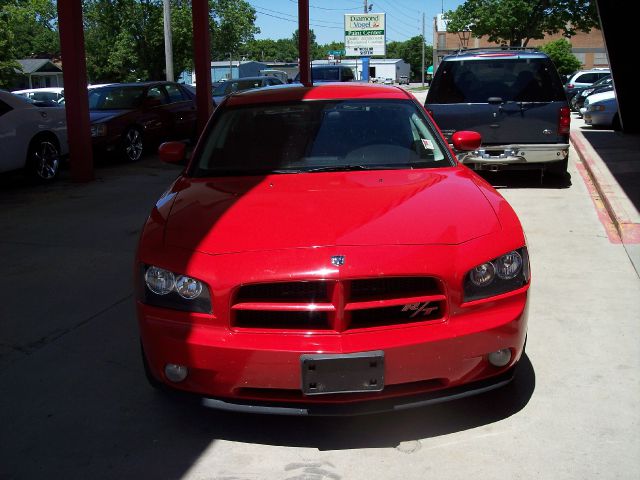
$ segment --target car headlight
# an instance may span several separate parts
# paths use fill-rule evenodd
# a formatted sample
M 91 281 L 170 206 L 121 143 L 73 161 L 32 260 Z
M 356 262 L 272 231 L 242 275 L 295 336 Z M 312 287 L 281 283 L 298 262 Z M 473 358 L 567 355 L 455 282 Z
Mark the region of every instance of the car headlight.
M 599 105 L 595 104 L 597 105 L 589 105 L 588 110 L 591 111 L 603 111 L 605 110 L 605 106 L 603 105 Z
M 465 276 L 464 283 L 464 302 L 481 299 L 505 293 L 520 288 L 528 283 L 530 278 L 529 263 L 527 247 L 522 248 L 509 252 L 494 259 L 479 265 L 470 270 Z
M 103 123 L 97 123 L 99 124 L 95 124 L 91 125 L 91 136 L 93 137 L 106 136 L 107 134 L 107 125 Z
M 195 278 L 177 273 L 152 265 L 141 265 L 141 291 L 140 300 L 144 303 L 164 308 L 203 313 L 212 313 L 211 300 L 209 289 L 205 283 Z

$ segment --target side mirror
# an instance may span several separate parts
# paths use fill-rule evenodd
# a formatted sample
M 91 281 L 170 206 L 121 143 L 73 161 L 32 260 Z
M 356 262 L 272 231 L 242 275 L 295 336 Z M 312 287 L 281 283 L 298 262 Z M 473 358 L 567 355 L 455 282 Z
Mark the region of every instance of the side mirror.
M 478 132 L 472 131 L 458 131 L 453 134 L 451 138 L 455 150 L 462 151 L 470 151 L 477 150 L 481 145 L 481 136 Z
M 175 164 L 183 162 L 186 158 L 186 145 L 181 142 L 172 141 L 170 142 L 166 142 L 161 144 L 158 150 L 159 155 L 161 161 L 166 163 Z

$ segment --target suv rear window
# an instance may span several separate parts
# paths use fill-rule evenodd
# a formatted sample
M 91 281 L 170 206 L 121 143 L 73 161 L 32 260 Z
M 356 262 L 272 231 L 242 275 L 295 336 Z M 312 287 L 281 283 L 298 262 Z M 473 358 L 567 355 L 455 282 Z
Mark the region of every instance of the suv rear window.
M 440 67 L 429 93 L 428 103 L 442 104 L 459 103 L 486 103 L 490 97 L 498 97 L 505 101 L 540 102 L 560 101 L 565 100 L 565 94 L 553 64 L 548 59 L 525 59 L 521 58 L 511 59 L 479 59 L 456 61 L 444 61 Z

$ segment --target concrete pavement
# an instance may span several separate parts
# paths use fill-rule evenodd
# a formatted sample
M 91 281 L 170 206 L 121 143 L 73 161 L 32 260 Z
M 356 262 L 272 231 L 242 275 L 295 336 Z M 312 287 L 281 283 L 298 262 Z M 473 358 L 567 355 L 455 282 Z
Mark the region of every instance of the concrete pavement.
M 640 134 L 627 134 L 611 130 L 597 129 L 585 124 L 583 120 L 574 115 L 572 120 L 571 141 L 607 212 L 638 273 L 640 272 Z
M 0 479 L 62 478 L 69 479 L 151 478 L 224 480 L 423 479 L 432 476 L 445 479 L 506 477 L 515 479 L 636 478 L 640 475 L 640 382 L 640 350 L 636 334 L 640 303 L 640 281 L 620 244 L 610 241 L 595 212 L 572 151 L 569 186 L 541 185 L 532 175 L 503 176 L 501 191 L 518 212 L 528 236 L 533 268 L 529 339 L 521 376 L 508 389 L 461 401 L 407 412 L 350 419 L 304 419 L 227 414 L 208 410 L 162 396 L 146 385 L 139 357 L 132 290 L 132 263 L 138 232 L 153 203 L 181 169 L 150 157 L 135 165 L 105 165 L 97 169 L 97 182 L 84 185 L 72 184 L 64 171 L 60 182 L 49 186 L 33 186 L 4 177 L 0 184 L 0 255 L 4 268 L 0 280 Z

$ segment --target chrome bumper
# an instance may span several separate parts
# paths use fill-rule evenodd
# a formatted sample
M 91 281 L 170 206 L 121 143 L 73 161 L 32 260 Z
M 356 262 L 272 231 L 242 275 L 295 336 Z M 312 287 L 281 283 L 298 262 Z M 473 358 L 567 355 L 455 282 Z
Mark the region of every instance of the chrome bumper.
M 458 160 L 464 164 L 491 164 L 500 165 L 538 163 L 556 162 L 566 159 L 568 155 L 569 144 L 530 144 L 526 145 L 504 145 L 486 146 L 478 150 L 470 152 L 462 152 L 458 154 Z

